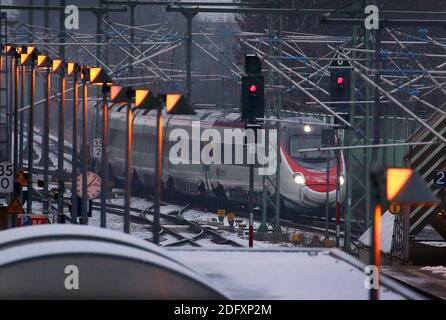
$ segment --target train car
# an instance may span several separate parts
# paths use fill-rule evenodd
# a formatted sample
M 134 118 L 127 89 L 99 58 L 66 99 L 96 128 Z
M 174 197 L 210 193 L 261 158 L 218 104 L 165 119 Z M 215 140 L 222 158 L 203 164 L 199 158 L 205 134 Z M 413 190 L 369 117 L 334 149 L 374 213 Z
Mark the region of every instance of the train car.
M 246 204 L 249 198 L 249 166 L 245 163 L 249 152 L 243 139 L 234 138 L 243 131 L 244 126 L 239 113 L 213 110 L 198 110 L 196 115 L 163 115 L 163 163 L 162 182 L 166 194 L 180 193 L 186 195 L 211 197 L 223 202 L 242 203 Z M 316 147 L 321 145 L 322 122 L 313 118 L 297 118 L 290 118 L 291 122 L 283 122 L 280 134 L 280 152 L 281 156 L 280 167 L 280 188 L 282 205 L 293 212 L 312 215 L 322 215 L 326 204 L 327 180 L 327 161 L 329 168 L 329 204 L 332 209 L 336 202 L 336 162 L 333 151 L 298 152 L 298 149 Z M 133 122 L 133 154 L 132 158 L 133 180 L 141 185 L 151 187 L 154 183 L 156 125 L 155 110 L 135 110 Z M 125 177 L 126 106 L 112 106 L 110 110 L 109 131 L 109 147 L 110 173 L 116 178 Z M 254 201 L 260 205 L 262 197 L 262 182 L 263 176 L 259 174 L 261 167 L 256 166 L 254 170 Z M 211 155 L 222 160 L 206 164 L 200 156 L 206 145 L 213 145 Z M 341 200 L 345 196 L 344 157 L 340 153 L 340 172 Z M 179 133 L 187 137 L 184 147 L 179 154 L 175 154 L 180 140 Z M 241 164 L 234 161 L 223 161 L 229 159 L 234 160 L 237 153 L 243 153 L 245 161 Z M 224 138 L 228 131 L 235 133 L 230 141 Z M 259 144 L 257 152 L 264 151 Z M 210 128 L 213 134 L 205 134 Z M 221 139 L 216 139 L 215 135 L 220 135 Z M 232 150 L 232 155 L 226 154 Z

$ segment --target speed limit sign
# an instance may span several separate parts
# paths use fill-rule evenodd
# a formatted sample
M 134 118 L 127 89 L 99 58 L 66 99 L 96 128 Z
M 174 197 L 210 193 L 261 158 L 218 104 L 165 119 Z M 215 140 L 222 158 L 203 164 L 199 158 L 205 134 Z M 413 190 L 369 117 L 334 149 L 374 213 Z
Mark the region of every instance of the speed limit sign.
M 0 165 L 0 193 L 12 193 L 13 191 L 13 167 L 12 163 L 8 162 L 1 162 Z

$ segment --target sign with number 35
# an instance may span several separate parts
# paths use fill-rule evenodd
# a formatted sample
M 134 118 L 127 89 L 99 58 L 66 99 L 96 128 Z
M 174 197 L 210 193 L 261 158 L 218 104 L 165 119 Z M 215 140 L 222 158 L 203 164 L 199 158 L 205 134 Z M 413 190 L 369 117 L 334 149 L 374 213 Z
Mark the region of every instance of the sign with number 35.
M 8 162 L 1 162 L 0 165 L 0 193 L 12 193 L 13 191 L 13 167 L 12 163 Z
M 102 157 L 103 147 L 103 140 L 101 139 L 94 139 L 93 142 L 92 154 L 93 158 L 99 159 Z

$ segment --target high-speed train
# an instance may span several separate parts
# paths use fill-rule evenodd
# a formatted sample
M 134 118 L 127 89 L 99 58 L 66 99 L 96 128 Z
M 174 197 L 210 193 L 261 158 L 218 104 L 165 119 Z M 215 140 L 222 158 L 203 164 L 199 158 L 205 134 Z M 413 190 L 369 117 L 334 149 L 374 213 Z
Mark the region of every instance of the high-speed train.
M 249 152 L 243 139 L 225 140 L 225 134 L 245 129 L 239 113 L 210 110 L 197 110 L 197 115 L 163 115 L 163 162 L 162 181 L 165 194 L 181 193 L 185 195 L 204 196 L 217 201 L 246 204 L 249 199 L 249 167 L 245 161 L 238 164 L 235 160 L 237 152 L 244 152 L 244 160 L 248 157 Z M 281 124 L 280 141 L 280 151 L 281 156 L 280 167 L 280 188 L 282 205 L 293 212 L 315 215 L 321 215 L 326 204 L 327 178 L 327 161 L 329 166 L 329 205 L 334 208 L 336 201 L 336 162 L 333 152 L 299 152 L 298 149 L 313 148 L 321 145 L 322 127 L 318 119 L 295 117 Z M 133 180 L 143 186 L 153 186 L 154 182 L 156 127 L 156 117 L 155 110 L 142 110 L 134 109 L 133 118 L 133 151 L 132 160 Z M 110 174 L 117 178 L 125 176 L 126 118 L 126 106 L 115 105 L 110 108 L 109 125 L 109 150 Z M 262 197 L 262 182 L 263 176 L 259 174 L 262 166 L 254 166 L 254 201 L 260 205 Z M 344 159 L 341 153 L 340 158 L 340 196 L 342 201 L 345 194 Z M 203 148 L 207 148 L 214 161 L 210 163 L 202 159 Z M 260 153 L 262 139 L 258 138 L 257 152 Z M 183 148 L 178 152 L 180 140 Z M 227 154 L 232 149 L 232 156 Z M 268 155 L 273 155 L 271 150 Z

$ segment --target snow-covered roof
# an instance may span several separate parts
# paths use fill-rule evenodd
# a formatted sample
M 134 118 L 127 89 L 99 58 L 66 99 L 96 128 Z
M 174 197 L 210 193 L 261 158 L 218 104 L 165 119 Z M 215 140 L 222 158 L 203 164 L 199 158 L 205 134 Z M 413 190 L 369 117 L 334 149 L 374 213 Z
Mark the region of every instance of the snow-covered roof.
M 369 292 L 364 285 L 365 277 L 364 266 L 354 258 L 338 250 L 306 248 L 290 249 L 210 249 L 206 250 L 182 248 L 172 248 L 168 250 L 178 259 L 206 277 L 218 287 L 228 294 L 231 299 L 254 299 L 269 300 L 273 299 L 290 300 L 318 300 L 322 299 L 337 300 L 349 299 L 354 300 L 367 300 Z M 418 299 L 405 289 L 390 280 L 383 277 L 381 284 L 381 299 L 403 299 L 407 298 Z
M 94 227 L 75 225 L 46 225 L 9 229 L 0 233 L 0 297 L 17 298 L 94 298 L 169 298 L 174 299 L 214 297 L 221 298 L 226 296 L 219 292 L 202 276 L 195 271 L 180 263 L 162 248 L 137 238 L 122 233 Z M 64 270 L 69 265 L 80 269 L 82 276 L 82 288 L 70 294 L 64 287 Z M 178 291 L 179 286 L 185 291 Z

